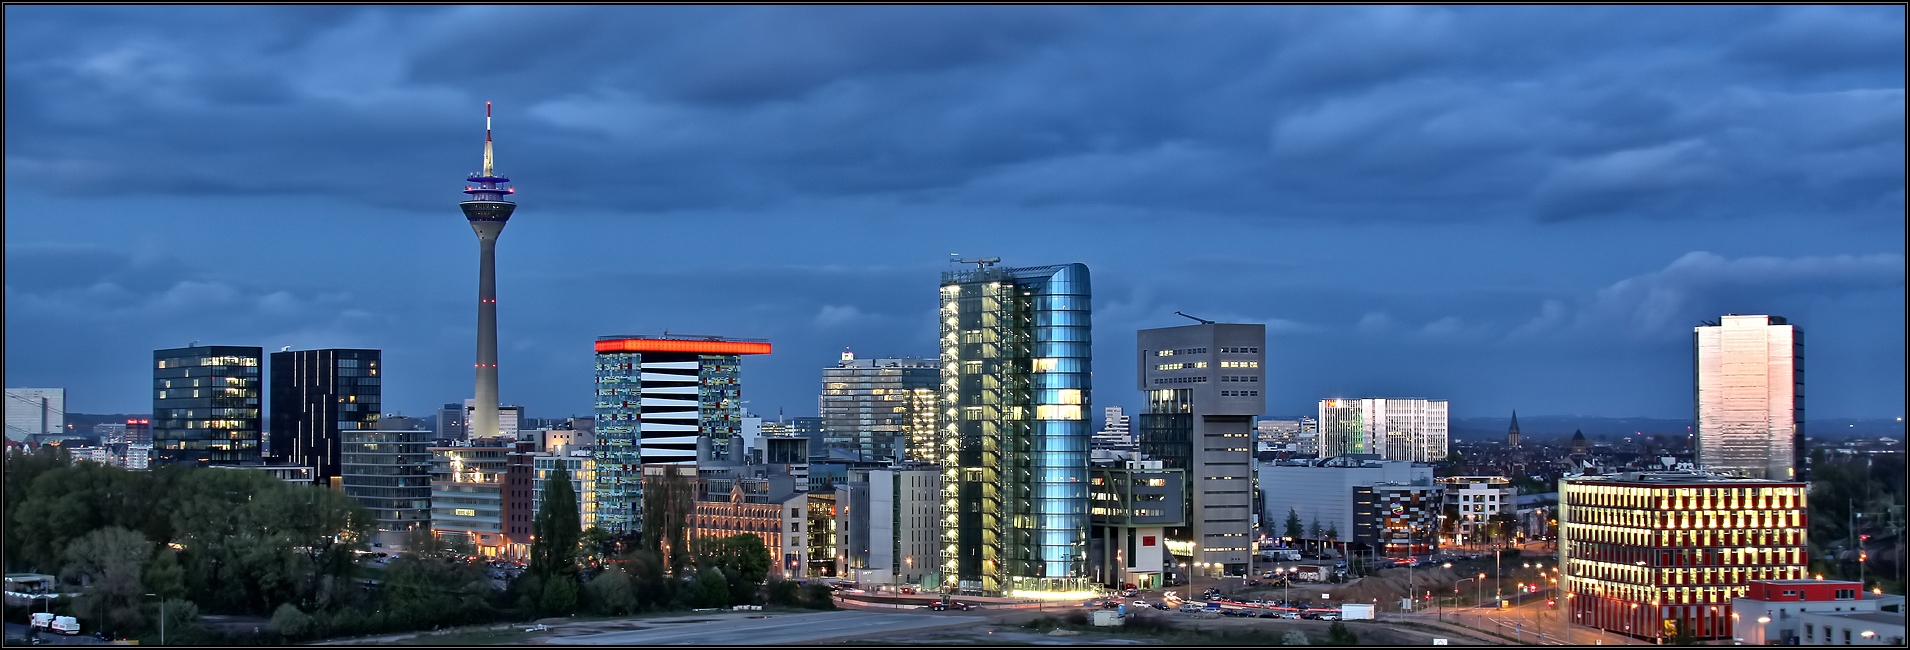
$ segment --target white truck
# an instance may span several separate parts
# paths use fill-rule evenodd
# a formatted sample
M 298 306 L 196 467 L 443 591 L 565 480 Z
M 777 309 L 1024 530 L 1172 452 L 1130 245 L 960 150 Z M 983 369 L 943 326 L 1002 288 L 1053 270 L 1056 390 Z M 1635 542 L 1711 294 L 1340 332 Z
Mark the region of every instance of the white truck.
M 1348 603 L 1341 606 L 1342 620 L 1370 620 L 1374 619 L 1374 606 L 1371 604 L 1358 604 Z
M 68 635 L 78 635 L 80 632 L 80 625 L 75 617 L 67 616 L 56 616 L 51 623 L 51 630 L 57 633 Z
M 55 617 L 49 613 L 32 613 L 30 620 L 30 628 L 43 629 L 50 629 L 52 622 Z

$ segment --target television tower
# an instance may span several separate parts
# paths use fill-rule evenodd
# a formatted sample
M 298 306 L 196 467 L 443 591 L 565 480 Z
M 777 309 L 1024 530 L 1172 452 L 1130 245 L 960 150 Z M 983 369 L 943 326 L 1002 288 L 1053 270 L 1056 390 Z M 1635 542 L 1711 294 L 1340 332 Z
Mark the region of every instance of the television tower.
M 499 404 L 498 387 L 495 257 L 496 242 L 516 206 L 507 196 L 514 193 L 513 189 L 499 187 L 510 179 L 495 175 L 493 164 L 493 148 L 491 130 L 491 102 L 486 102 L 486 126 L 482 172 L 468 177 L 468 181 L 475 184 L 462 190 L 470 197 L 459 205 L 478 237 L 480 249 L 478 324 L 474 410 L 469 421 L 470 438 L 499 436 L 498 411 Z

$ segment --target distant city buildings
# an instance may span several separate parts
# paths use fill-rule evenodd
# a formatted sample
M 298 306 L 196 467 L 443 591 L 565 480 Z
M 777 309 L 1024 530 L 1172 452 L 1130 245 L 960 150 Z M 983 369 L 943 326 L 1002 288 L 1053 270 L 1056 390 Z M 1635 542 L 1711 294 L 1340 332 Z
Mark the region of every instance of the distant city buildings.
M 1299 539 L 1351 538 L 1357 525 L 1355 491 L 1360 488 L 1381 485 L 1433 485 L 1433 466 L 1407 461 L 1383 461 L 1372 455 L 1360 456 L 1343 456 L 1321 460 L 1258 464 L 1256 468 L 1259 487 L 1263 494 L 1262 526 L 1272 536 L 1287 537 L 1286 523 L 1290 514 L 1299 517 L 1301 528 Z
M 1187 526 L 1167 530 L 1168 539 L 1191 544 L 1190 567 L 1202 567 L 1212 575 L 1245 576 L 1252 550 L 1254 418 L 1264 411 L 1264 366 L 1265 324 L 1221 324 L 1208 322 L 1192 325 L 1138 331 L 1139 387 L 1147 397 L 1147 411 L 1138 417 L 1139 448 L 1146 459 L 1162 461 L 1166 468 L 1183 470 L 1188 481 Z
M 382 403 L 381 351 L 366 349 L 323 349 L 272 352 L 269 369 L 271 455 L 275 462 L 313 467 L 315 479 L 320 485 L 334 485 L 341 477 L 342 431 L 378 430 Z
M 1328 399 L 1319 401 L 1320 457 L 1374 454 L 1386 459 L 1422 462 L 1442 461 L 1447 457 L 1449 429 L 1447 400 L 1367 398 L 1363 399 Z
M 826 445 L 831 448 L 849 450 L 865 460 L 932 459 L 936 453 L 933 443 L 936 417 L 935 391 L 939 378 L 939 366 L 935 360 L 914 358 L 856 359 L 852 352 L 844 351 L 836 366 L 823 369 L 823 390 L 818 401 Z
M 1080 264 L 1018 268 L 989 267 L 993 259 L 979 260 L 977 269 L 943 273 L 940 290 L 941 393 L 944 532 L 940 576 L 945 590 L 988 595 L 1010 595 L 1017 592 L 1080 592 L 1090 587 L 1086 556 L 1089 431 L 1085 413 L 1091 406 L 1091 293 L 1088 268 Z
M 1804 454 L 1804 336 L 1801 329 L 1776 316 L 1734 314 L 1694 328 L 1695 408 L 1698 468 L 1756 478 L 1795 479 Z
M 1730 637 L 1733 599 L 1745 597 L 1753 580 L 1806 580 L 1808 561 L 1806 483 L 1725 477 L 1694 472 L 1634 472 L 1605 476 L 1586 476 L 1561 479 L 1558 509 L 1562 605 L 1578 623 L 1650 640 L 1675 637 L 1678 629 L 1690 630 L 1698 640 Z
M 1130 455 L 1138 452 L 1138 445 L 1130 429 L 1130 417 L 1124 413 L 1123 407 L 1114 406 L 1104 408 L 1103 428 L 1092 435 L 1089 447 L 1096 452 L 1117 452 Z
M 1454 522 L 1453 531 L 1462 543 L 1481 540 L 1478 530 L 1491 524 L 1495 517 L 1514 514 L 1517 508 L 1518 491 L 1505 476 L 1452 476 L 1441 478 L 1437 481 L 1445 486 L 1443 510 L 1449 520 Z
M 153 423 L 154 462 L 162 464 L 236 465 L 256 466 L 264 464 L 261 419 L 261 382 L 262 348 L 243 346 L 196 346 L 154 351 Z
M 438 410 L 435 425 L 436 438 L 442 445 L 453 441 L 469 439 L 469 435 L 466 423 L 466 408 L 462 405 L 454 403 L 445 404 Z
M 741 431 L 740 359 L 742 355 L 771 353 L 769 342 L 709 337 L 685 338 L 613 336 L 596 340 L 596 488 L 598 525 L 614 533 L 635 533 L 641 526 L 642 464 L 697 464 L 700 439 L 713 460 L 731 460 L 732 440 Z
M 20 442 L 32 440 L 31 436 L 40 436 L 65 433 L 65 388 L 6 388 L 5 395 L 6 438 L 11 441 Z
M 1437 483 L 1425 484 L 1381 483 L 1357 486 L 1353 490 L 1354 518 L 1350 541 L 1364 546 L 1381 555 L 1423 555 L 1437 550 L 1443 506 L 1445 486 Z

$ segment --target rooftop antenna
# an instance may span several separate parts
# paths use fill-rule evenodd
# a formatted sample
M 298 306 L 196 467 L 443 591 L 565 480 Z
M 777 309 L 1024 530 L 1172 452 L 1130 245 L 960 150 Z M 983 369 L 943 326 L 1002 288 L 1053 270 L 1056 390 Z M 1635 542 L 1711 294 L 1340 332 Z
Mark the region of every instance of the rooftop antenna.
M 197 340 L 193 340 L 190 342 L 188 347 L 198 347 L 199 341 Z
M 950 259 L 954 263 L 965 264 L 972 263 L 977 265 L 978 269 L 984 269 L 1001 261 L 999 257 L 980 257 L 978 258 L 960 258 Z M 952 258 L 959 254 L 951 253 Z
M 486 101 L 486 137 L 484 146 L 483 165 L 483 176 L 488 177 L 493 176 L 493 154 L 492 131 L 492 102 Z
M 1180 311 L 1176 311 L 1175 314 L 1194 320 L 1202 324 L 1211 325 L 1217 322 L 1205 319 L 1204 319 L 1184 313 Z

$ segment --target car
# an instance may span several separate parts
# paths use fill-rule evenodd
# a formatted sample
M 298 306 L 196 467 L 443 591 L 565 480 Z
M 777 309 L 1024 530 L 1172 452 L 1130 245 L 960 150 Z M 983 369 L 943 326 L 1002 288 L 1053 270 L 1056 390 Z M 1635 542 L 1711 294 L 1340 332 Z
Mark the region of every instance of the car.
M 1263 611 L 1258 614 L 1258 618 L 1280 618 L 1279 613 L 1269 610 L 1267 611 Z
M 1139 590 L 1130 587 L 1123 592 L 1123 595 L 1127 597 L 1134 597 L 1139 595 Z
M 937 601 L 925 606 L 932 611 L 944 611 L 948 609 L 947 603 L 941 601 Z
M 1171 608 L 1167 603 L 1163 602 L 1159 602 L 1152 604 L 1152 607 L 1159 610 L 1170 610 Z
M 1132 606 L 1139 607 L 1148 607 L 1149 603 L 1144 600 L 1136 600 L 1132 602 Z
M 549 627 L 543 624 L 539 624 L 524 628 L 524 632 L 535 632 L 548 631 Z
M 1341 620 L 1340 614 L 1333 612 L 1326 612 L 1318 615 L 1318 620 L 1335 621 Z
M 1546 606 L 1549 608 L 1556 608 L 1556 600 L 1549 598 L 1546 601 Z

